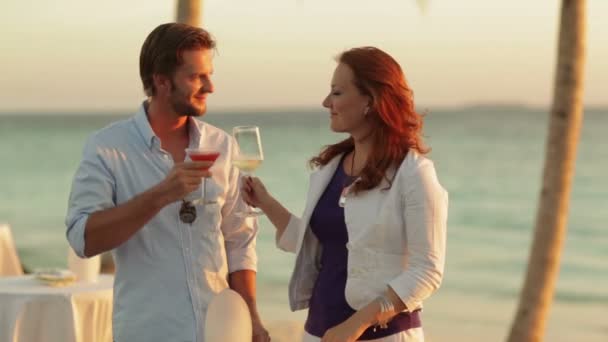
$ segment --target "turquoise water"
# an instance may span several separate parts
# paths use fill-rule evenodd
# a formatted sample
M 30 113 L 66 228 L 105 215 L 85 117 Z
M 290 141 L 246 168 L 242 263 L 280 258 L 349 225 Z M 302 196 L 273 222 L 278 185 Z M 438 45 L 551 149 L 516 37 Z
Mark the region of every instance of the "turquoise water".
M 431 323 L 477 321 L 469 328 L 475 330 L 477 325 L 495 325 L 500 335 L 505 333 L 514 307 L 525 269 L 540 185 L 547 117 L 547 112 L 520 108 L 475 108 L 464 110 L 434 110 L 426 117 L 426 135 L 441 183 L 450 193 L 447 266 L 445 280 L 439 293 L 430 303 L 427 315 Z M 66 246 L 63 221 L 72 176 L 79 161 L 84 140 L 90 133 L 123 116 L 91 113 L 79 116 L 60 114 L 0 115 L 0 221 L 11 224 L 20 256 L 27 267 L 66 266 Z M 569 317 L 570 308 L 608 312 L 608 233 L 605 228 L 608 217 L 608 184 L 605 180 L 608 164 L 607 138 L 608 126 L 608 111 L 590 110 L 586 112 L 573 189 L 568 233 L 556 296 L 556 311 L 549 326 L 558 330 Z M 302 212 L 308 179 L 306 161 L 324 145 L 343 137 L 329 132 L 327 113 L 312 110 L 262 113 L 210 113 L 204 119 L 227 130 L 236 125 L 253 124 L 260 126 L 266 160 L 257 173 L 281 201 L 296 214 Z M 294 257 L 274 249 L 273 229 L 264 217 L 259 242 L 259 284 L 261 311 L 273 316 L 302 318 L 287 314 L 286 287 Z M 477 302 L 489 311 L 464 320 L 449 306 L 454 302 L 458 305 Z M 588 328 L 598 336 L 608 336 L 605 320 L 601 319 Z

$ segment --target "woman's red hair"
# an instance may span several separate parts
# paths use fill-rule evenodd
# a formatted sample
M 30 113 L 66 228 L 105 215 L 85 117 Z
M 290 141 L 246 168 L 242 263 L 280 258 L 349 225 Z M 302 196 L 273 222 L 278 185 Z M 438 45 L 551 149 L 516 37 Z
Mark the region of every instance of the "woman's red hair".
M 429 150 L 424 144 L 421 136 L 423 124 L 422 116 L 416 112 L 413 99 L 413 92 L 407 83 L 403 72 L 399 64 L 389 55 L 376 47 L 361 47 L 351 49 L 344 52 L 337 58 L 338 63 L 346 65 L 353 71 L 355 84 L 361 93 L 371 97 L 371 102 L 367 118 L 372 123 L 372 132 L 366 139 L 373 139 L 373 148 L 360 175 L 360 179 L 353 187 L 354 193 L 375 188 L 386 178 L 390 185 L 393 179 L 387 179 L 386 172 L 390 166 L 399 166 L 411 148 L 421 154 L 426 154 Z M 323 166 L 338 155 L 352 151 L 354 147 L 354 138 L 350 137 L 342 141 L 325 147 L 319 155 L 310 160 L 311 166 Z

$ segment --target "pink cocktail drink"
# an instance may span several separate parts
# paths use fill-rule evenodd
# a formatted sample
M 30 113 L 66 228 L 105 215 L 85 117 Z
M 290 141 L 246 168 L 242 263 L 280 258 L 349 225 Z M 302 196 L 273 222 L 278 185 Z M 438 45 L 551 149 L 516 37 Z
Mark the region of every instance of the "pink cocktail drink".
M 188 155 L 192 161 L 206 161 L 215 162 L 218 157 L 219 157 L 220 153 L 218 152 L 191 151 Z M 205 170 L 206 170 L 210 168 L 205 168 Z
M 198 148 L 187 148 L 185 151 L 189 158 L 193 161 L 202 161 L 213 162 L 210 166 L 203 170 L 208 170 L 215 161 L 216 161 L 220 154 L 220 152 L 213 150 L 209 150 Z M 216 201 L 212 199 L 206 199 L 206 177 L 203 180 L 202 198 L 196 201 L 201 201 L 203 204 L 216 203 Z

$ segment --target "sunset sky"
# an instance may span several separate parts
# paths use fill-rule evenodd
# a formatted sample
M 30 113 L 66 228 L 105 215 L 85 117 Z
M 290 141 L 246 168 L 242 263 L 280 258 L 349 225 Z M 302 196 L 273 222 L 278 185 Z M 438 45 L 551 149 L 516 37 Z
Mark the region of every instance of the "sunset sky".
M 345 48 L 364 45 L 374 45 L 387 51 L 400 62 L 415 93 L 417 104 L 428 107 L 440 107 L 485 104 L 519 104 L 546 107 L 551 101 L 559 10 L 559 0 L 432 0 L 424 14 L 412 0 L 204 0 L 203 25 L 217 38 L 219 53 L 215 59 L 215 93 L 209 97 L 209 109 L 318 108 L 327 91 L 335 63 L 333 57 Z M 175 1 L 159 0 L 100 1 L 56 0 L 50 1 L 4 0 L 0 6 L 0 112 L 24 111 L 75 112 L 134 110 L 143 98 L 138 71 L 139 50 L 147 34 L 159 24 L 175 20 Z M 604 19 L 608 11 L 608 0 L 588 0 L 588 54 L 586 100 L 587 106 L 608 106 L 605 87 L 608 82 L 608 22 Z

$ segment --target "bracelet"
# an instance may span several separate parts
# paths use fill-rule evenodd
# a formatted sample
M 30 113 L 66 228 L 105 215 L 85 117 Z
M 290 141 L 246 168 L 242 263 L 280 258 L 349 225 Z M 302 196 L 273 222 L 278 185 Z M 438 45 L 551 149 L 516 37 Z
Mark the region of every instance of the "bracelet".
M 382 295 L 377 298 L 380 308 L 380 314 L 383 314 L 389 312 L 393 312 L 394 310 L 394 305 L 390 299 L 385 295 Z M 393 317 L 388 317 L 388 318 L 381 320 L 379 320 L 377 325 L 374 329 L 374 332 L 378 326 L 383 329 L 389 328 L 388 327 L 388 321 Z

